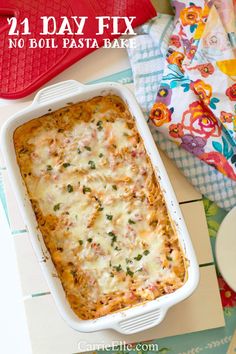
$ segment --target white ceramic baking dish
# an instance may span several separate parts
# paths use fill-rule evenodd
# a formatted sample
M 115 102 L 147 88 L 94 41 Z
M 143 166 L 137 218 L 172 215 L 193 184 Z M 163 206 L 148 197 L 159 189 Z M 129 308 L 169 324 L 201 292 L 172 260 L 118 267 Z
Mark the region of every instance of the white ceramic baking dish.
M 10 181 L 31 239 L 34 250 L 56 304 L 61 315 L 70 326 L 76 330 L 84 332 L 89 332 L 111 328 L 125 334 L 132 334 L 158 325 L 163 319 L 168 309 L 172 306 L 187 298 L 195 289 L 198 283 L 199 275 L 199 269 L 191 242 L 183 217 L 167 174 L 147 124 L 139 107 L 132 93 L 125 86 L 115 83 L 106 83 L 91 85 L 86 85 L 70 80 L 47 87 L 38 92 L 30 106 L 11 117 L 3 126 L 1 132 L 1 145 Z M 127 104 L 134 118 L 148 154 L 151 160 L 161 186 L 171 218 L 175 224 L 180 241 L 186 257 L 189 261 L 188 278 L 185 284 L 175 292 L 126 310 L 104 316 L 95 320 L 81 320 L 73 312 L 67 300 L 59 278 L 55 276 L 56 271 L 42 237 L 22 179 L 16 158 L 13 142 L 13 134 L 16 128 L 29 120 L 46 114 L 50 110 L 54 111 L 65 106 L 70 102 L 74 103 L 108 93 L 112 93 L 121 97 Z

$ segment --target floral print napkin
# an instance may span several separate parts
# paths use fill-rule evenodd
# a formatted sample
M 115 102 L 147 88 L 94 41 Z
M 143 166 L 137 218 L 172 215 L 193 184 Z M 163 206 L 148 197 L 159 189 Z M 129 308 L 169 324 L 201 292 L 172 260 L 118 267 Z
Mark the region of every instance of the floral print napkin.
M 181 147 L 190 152 L 231 179 L 236 181 L 236 63 L 233 40 L 229 35 L 229 31 L 234 31 L 234 17 L 231 25 L 226 18 L 233 7 L 233 2 L 228 0 L 226 5 L 223 0 L 212 1 L 196 0 L 172 1 L 176 11 L 175 24 L 168 48 L 161 85 L 157 93 L 156 100 L 150 112 L 150 120 L 158 130 Z
M 136 29 L 137 34 L 135 48 L 127 48 L 132 71 L 132 78 L 134 85 L 135 95 L 144 113 L 147 121 L 161 83 L 164 69 L 164 64 L 171 36 L 174 29 L 174 22 L 172 16 L 159 13 L 156 17 Z M 236 185 L 235 181 L 218 172 L 218 170 L 201 160 L 195 155 L 185 149 L 180 148 L 173 141 L 161 134 L 150 121 L 149 126 L 153 135 L 154 139 L 157 144 L 177 166 L 190 182 L 197 190 L 225 210 L 229 210 L 236 205 Z M 127 82 L 128 78 L 126 77 L 120 82 Z M 201 70 L 204 73 L 206 69 L 202 66 Z M 109 77 L 109 81 L 114 78 Z M 167 100 L 171 98 L 168 95 Z

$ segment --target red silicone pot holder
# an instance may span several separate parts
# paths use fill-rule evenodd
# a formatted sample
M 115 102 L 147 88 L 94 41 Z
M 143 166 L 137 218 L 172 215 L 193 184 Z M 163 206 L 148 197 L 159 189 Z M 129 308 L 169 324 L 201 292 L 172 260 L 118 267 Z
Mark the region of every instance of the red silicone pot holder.
M 101 1 L 97 0 L 22 0 L 1 0 L 0 7 L 0 97 L 11 99 L 21 98 L 30 94 L 69 66 L 97 48 L 62 48 L 60 44 L 63 38 L 75 38 L 77 42 L 79 38 L 96 38 L 100 47 L 103 45 L 103 39 L 118 37 L 111 35 L 112 29 L 106 30 L 103 35 L 96 36 L 97 28 L 97 23 L 96 16 L 137 16 L 131 25 L 134 27 L 141 24 L 156 15 L 155 9 L 148 0 L 105 0 Z M 29 20 L 31 34 L 26 36 L 21 35 L 17 36 L 11 36 L 11 38 L 24 38 L 25 42 L 29 38 L 36 38 L 37 41 L 43 36 L 39 34 L 42 28 L 41 16 L 53 16 L 57 19 L 57 23 L 60 24 L 61 16 L 65 16 L 69 18 L 72 16 L 86 16 L 88 17 L 84 31 L 84 35 L 65 35 L 57 37 L 58 48 L 37 48 L 31 49 L 26 45 L 22 48 L 9 48 L 9 26 L 6 18 L 14 16 L 18 18 L 18 24 L 27 17 Z M 125 30 L 126 26 L 122 22 L 119 28 L 121 32 Z M 76 31 L 75 26 L 71 23 L 72 31 Z M 53 38 L 52 34 L 51 36 L 44 36 L 48 38 Z M 18 25 L 16 30 L 22 28 Z

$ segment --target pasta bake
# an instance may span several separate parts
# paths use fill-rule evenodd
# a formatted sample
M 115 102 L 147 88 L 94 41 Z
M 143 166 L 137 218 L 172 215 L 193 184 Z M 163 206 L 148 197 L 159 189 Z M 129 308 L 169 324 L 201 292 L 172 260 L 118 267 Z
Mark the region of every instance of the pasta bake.
M 78 317 L 84 320 L 93 319 L 155 299 L 160 296 L 174 292 L 184 284 L 187 278 L 187 267 L 174 225 L 169 216 L 163 195 L 158 181 L 135 122 L 126 105 L 118 96 L 108 95 L 94 98 L 74 104 L 68 103 L 67 107 L 31 120 L 17 128 L 14 133 L 14 143 L 19 167 L 41 232 L 46 246 L 49 251 L 71 307 Z

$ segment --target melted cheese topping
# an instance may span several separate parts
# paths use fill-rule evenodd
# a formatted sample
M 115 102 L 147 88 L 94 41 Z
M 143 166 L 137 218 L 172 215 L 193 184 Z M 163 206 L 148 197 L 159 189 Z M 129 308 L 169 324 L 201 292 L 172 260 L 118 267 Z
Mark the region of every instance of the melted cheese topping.
M 186 278 L 184 259 L 175 231 L 170 220 L 160 188 L 133 119 L 123 101 L 118 96 L 104 96 L 76 104 L 30 121 L 18 128 L 14 134 L 14 142 L 18 161 L 39 226 L 72 308 L 81 319 L 95 318 L 154 298 L 172 292 L 183 284 Z

